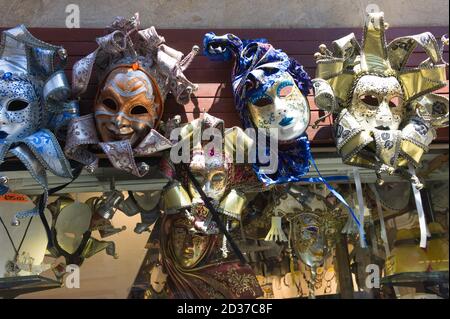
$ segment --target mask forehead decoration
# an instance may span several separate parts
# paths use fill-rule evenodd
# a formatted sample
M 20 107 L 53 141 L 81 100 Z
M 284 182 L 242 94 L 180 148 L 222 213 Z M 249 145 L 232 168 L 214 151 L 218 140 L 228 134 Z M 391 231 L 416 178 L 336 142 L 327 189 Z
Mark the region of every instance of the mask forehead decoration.
M 433 35 L 429 32 L 398 38 L 387 44 L 385 38 L 385 25 L 383 12 L 367 14 L 361 47 L 356 40 L 353 33 L 333 42 L 331 51 L 324 45 L 320 45 L 320 52 L 316 53 L 317 65 L 317 79 L 314 80 L 315 101 L 319 108 L 336 114 L 335 131 L 337 148 L 345 164 L 375 169 L 381 182 L 381 172 L 396 173 L 412 177 L 406 171 L 407 165 L 418 166 L 424 153 L 428 152 L 428 146 L 436 136 L 436 128 L 448 126 L 448 98 L 431 93 L 446 85 L 446 65 L 442 57 L 442 51 Z M 416 46 L 422 47 L 428 58 L 413 69 L 405 67 Z
M 0 165 L 8 157 L 16 157 L 22 161 L 32 176 L 44 190 L 44 206 L 47 200 L 47 170 L 60 177 L 71 178 L 72 174 L 70 166 L 62 151 L 57 138 L 64 138 L 65 128 L 69 119 L 77 115 L 79 105 L 74 101 L 68 101 L 70 89 L 63 70 L 67 57 L 66 51 L 61 47 L 46 43 L 34 37 L 22 24 L 14 28 L 3 31 L 1 38 L 0 53 Z M 14 223 L 18 223 L 18 218 L 22 218 L 37 214 L 37 207 L 35 209 L 17 214 Z
M 94 113 L 76 118 L 69 124 L 68 139 L 65 150 L 67 156 L 85 165 L 92 170 L 98 166 L 98 158 L 89 149 L 89 145 L 98 145 L 105 152 L 113 166 L 138 176 L 144 176 L 150 168 L 144 163 L 136 163 L 135 157 L 149 155 L 170 148 L 172 143 L 157 131 L 163 113 L 165 97 L 171 93 L 179 104 L 187 104 L 192 94 L 198 86 L 190 82 L 183 73 L 192 61 L 198 51 L 198 47 L 194 46 L 191 52 L 185 56 L 180 52 L 166 45 L 164 37 L 158 35 L 154 27 L 138 31 L 140 16 L 136 13 L 130 20 L 118 16 L 108 29 L 109 34 L 96 40 L 99 46 L 94 52 L 74 64 L 72 88 L 75 95 L 80 96 L 85 92 L 93 71 L 97 74 L 100 85 L 95 100 Z
M 306 97 L 309 91 L 311 83 L 310 78 L 298 62 L 288 57 L 286 53 L 276 49 L 264 39 L 244 41 L 232 34 L 218 36 L 213 33 L 207 33 L 204 38 L 204 53 L 213 60 L 228 60 L 234 57 L 235 63 L 232 74 L 232 82 L 236 108 L 246 128 L 261 129 L 269 136 L 269 129 L 276 129 L 278 133 L 279 150 L 277 155 L 280 159 L 276 173 L 269 175 L 265 174 L 260 168 L 260 164 L 255 165 L 255 171 L 259 179 L 267 185 L 290 182 L 298 182 L 299 178 L 308 172 L 310 151 L 308 138 L 305 132 L 310 120 L 309 106 Z

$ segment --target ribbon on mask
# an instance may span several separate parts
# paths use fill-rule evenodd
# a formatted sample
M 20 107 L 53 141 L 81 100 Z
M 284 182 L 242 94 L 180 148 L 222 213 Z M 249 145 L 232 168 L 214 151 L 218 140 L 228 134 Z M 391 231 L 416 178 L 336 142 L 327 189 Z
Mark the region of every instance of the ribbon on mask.
M 384 217 L 379 194 L 374 184 L 369 184 L 370 189 L 371 189 L 375 196 L 376 203 L 378 216 L 379 218 L 381 231 L 381 237 L 383 242 L 386 255 L 387 256 L 391 255 L 390 254 L 389 242 L 388 241 Z
M 73 177 L 69 163 L 64 156 L 64 154 L 55 136 L 48 129 L 41 129 L 33 134 L 14 143 L 10 142 L 2 144 L 2 156 L 8 152 L 12 154 L 22 162 L 33 178 L 44 190 L 43 194 L 46 204 L 48 188 L 47 175 L 47 170 L 60 177 L 69 178 Z M 38 208 L 36 207 L 30 210 L 18 212 L 14 217 L 13 224 L 18 224 L 20 219 L 38 215 Z M 0 162 L 4 161 L 1 157 Z
M 363 227 L 364 223 L 364 201 L 363 197 L 362 188 L 361 178 L 359 173 L 359 169 L 357 167 L 353 167 L 353 171 L 354 175 L 356 190 L 357 194 L 357 198 L 359 210 L 359 220 L 361 224 L 359 225 L 360 231 L 361 234 L 361 227 Z M 366 248 L 367 247 L 365 242 L 362 236 L 360 236 L 360 244 L 362 248 Z
M 111 164 L 116 168 L 127 172 L 139 177 L 145 176 L 148 172 L 148 167 L 143 163 L 136 163 L 135 156 L 147 156 L 169 148 L 173 145 L 169 140 L 156 131 L 152 129 L 137 147 L 133 149 L 129 140 L 106 142 L 100 142 L 95 125 L 93 113 L 70 120 L 68 127 L 68 139 L 66 143 L 65 152 L 67 157 L 79 162 L 86 166 L 90 170 L 95 170 L 98 166 L 98 159 L 96 155 L 88 149 L 90 145 L 99 145 L 108 158 Z
M 417 210 L 419 219 L 420 233 L 420 247 L 422 248 L 426 248 L 427 244 L 427 237 L 431 236 L 427 227 L 425 215 L 422 202 L 420 190 L 412 183 L 411 184 L 411 185 L 413 192 Z M 414 166 L 411 164 L 408 165 L 408 170 L 411 175 L 416 176 Z

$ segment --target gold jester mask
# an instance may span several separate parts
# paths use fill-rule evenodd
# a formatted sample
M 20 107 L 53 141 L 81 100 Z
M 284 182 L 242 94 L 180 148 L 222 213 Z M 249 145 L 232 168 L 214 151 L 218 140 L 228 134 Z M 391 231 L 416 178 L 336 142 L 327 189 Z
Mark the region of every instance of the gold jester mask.
M 346 164 L 374 169 L 378 172 L 386 171 L 391 173 L 400 168 L 404 168 L 411 164 L 417 168 L 424 153 L 428 152 L 428 146 L 436 136 L 436 129 L 448 125 L 448 99 L 431 92 L 446 86 L 445 62 L 442 57 L 442 51 L 433 35 L 428 32 L 398 38 L 386 45 L 384 12 L 368 13 L 365 25 L 361 47 L 353 33 L 334 41 L 330 50 L 324 45 L 320 45 L 320 52 L 315 55 L 317 62 L 317 77 L 314 81 L 315 100 L 318 107 L 336 115 L 335 128 L 335 136 L 338 151 Z M 422 47 L 427 55 L 427 59 L 414 68 L 406 68 L 407 63 L 416 46 Z

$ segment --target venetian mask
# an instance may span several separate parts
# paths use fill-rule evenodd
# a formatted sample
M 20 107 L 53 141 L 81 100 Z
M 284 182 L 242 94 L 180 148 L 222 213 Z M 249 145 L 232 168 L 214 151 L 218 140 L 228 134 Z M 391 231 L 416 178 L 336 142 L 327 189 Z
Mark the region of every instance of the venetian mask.
M 196 45 L 187 55 L 168 46 L 164 38 L 157 33 L 154 27 L 139 31 L 140 22 L 138 13 L 129 19 L 118 16 L 108 28 L 108 34 L 95 40 L 99 46 L 96 50 L 73 65 L 72 95 L 80 98 L 87 89 L 93 73 L 97 76 L 99 87 L 95 100 L 94 113 L 73 119 L 69 124 L 65 152 L 70 158 L 84 164 L 92 172 L 98 165 L 98 155 L 91 150 L 100 147 L 114 167 L 140 177 L 149 173 L 149 165 L 144 162 L 136 162 L 136 158 L 150 155 L 172 147 L 171 142 L 162 136 L 158 130 L 165 100 L 170 92 L 178 104 L 187 104 L 190 100 L 191 94 L 199 87 L 187 79 L 184 72 L 199 51 Z
M 205 256 L 208 252 L 213 242 L 211 239 L 212 237 L 196 233 L 192 233 L 190 230 L 192 227 L 191 223 L 185 218 L 175 218 L 169 236 L 168 243 L 172 246 L 171 248 L 178 264 L 185 268 L 194 268 L 199 262 L 203 260 Z
M 64 72 L 64 66 L 67 60 L 67 53 L 62 47 L 49 44 L 34 37 L 22 24 L 16 27 L 2 32 L 0 47 L 0 164 L 4 163 L 5 157 L 15 157 L 22 162 L 33 178 L 43 189 L 43 199 L 45 205 L 48 194 L 47 170 L 62 178 L 72 178 L 72 170 L 60 147 L 57 137 L 64 139 L 64 131 L 68 120 L 78 115 L 78 105 L 76 101 L 68 101 L 70 94 L 70 88 Z M 12 223 L 16 225 L 20 223 L 20 219 L 39 214 L 36 206 L 33 210 L 16 213 Z
M 12 141 L 26 137 L 34 133 L 42 127 L 44 120 L 44 111 L 42 107 L 40 99 L 37 94 L 33 85 L 28 79 L 14 76 L 10 73 L 5 73 L 0 78 L 0 139 L 4 139 L 8 141 Z
M 248 109 L 255 127 L 267 129 L 274 128 L 278 129 L 278 139 L 281 141 L 289 141 L 298 137 L 305 131 L 309 121 L 309 107 L 306 99 L 298 88 L 290 74 L 286 72 L 274 80 L 273 84 L 264 91 L 260 93 L 255 93 L 248 97 Z M 257 87 L 260 83 L 251 83 Z M 252 78 L 252 81 L 259 81 L 255 78 Z
M 317 78 L 313 80 L 314 84 L 315 101 L 318 107 L 337 115 L 335 123 L 337 148 L 345 164 L 375 169 L 379 183 L 382 183 L 381 173 L 398 173 L 403 176 L 408 176 L 418 188 L 422 187 L 417 178 L 407 170 L 410 164 L 413 168 L 419 166 L 422 157 L 435 137 L 437 128 L 448 126 L 449 107 L 447 98 L 431 93 L 446 86 L 446 63 L 442 57 L 443 50 L 431 33 L 427 32 L 415 35 L 400 37 L 387 44 L 385 32 L 384 12 L 374 12 L 367 15 L 362 44 L 358 43 L 353 33 L 333 42 L 331 51 L 323 43 L 315 55 L 317 62 Z M 406 67 L 411 64 L 410 57 L 418 46 L 424 50 L 427 58 L 415 68 Z
M 106 78 L 104 87 L 100 91 L 95 103 L 95 116 L 97 128 L 103 141 L 106 142 L 130 139 L 132 146 L 137 145 L 157 124 L 162 113 L 162 100 L 158 88 L 155 84 L 154 80 L 142 70 L 135 70 L 131 67 L 123 66 L 115 69 Z
M 227 157 L 225 150 L 225 140 L 224 125 L 223 121 L 206 113 L 203 117 L 195 120 L 182 128 L 180 135 L 182 138 L 180 144 L 190 145 L 190 158 L 189 169 L 201 187 L 206 196 L 216 201 L 220 201 L 225 193 L 227 189 L 231 166 Z M 192 181 L 188 178 L 187 185 L 193 203 L 202 203 L 202 200 Z M 203 140 L 201 137 L 209 132 L 215 135 L 208 140 Z
M 264 213 L 265 215 L 270 214 L 278 216 L 288 223 L 279 226 L 278 232 L 289 233 L 289 240 L 296 255 L 302 262 L 310 267 L 318 267 L 322 265 L 334 247 L 337 234 L 340 232 L 345 221 L 345 216 L 335 200 L 330 198 L 328 189 L 323 185 L 318 184 L 307 187 L 293 185 L 287 188 L 272 194 L 271 202 L 267 207 Z
M 202 150 L 194 153 L 190 168 L 192 173 L 207 196 L 212 199 L 218 201 L 222 198 L 226 190 L 228 182 L 228 166 L 223 159 L 223 155 L 215 156 L 205 156 Z M 193 198 L 193 202 L 197 202 L 201 201 L 200 195 L 191 181 L 189 179 L 188 185 L 190 194 Z
M 304 133 L 308 125 L 310 116 L 308 102 L 305 97 L 309 89 L 309 77 L 303 69 L 296 61 L 292 60 L 283 52 L 274 48 L 263 39 L 251 41 L 246 45 L 237 37 L 231 34 L 217 36 L 212 33 L 205 34 L 205 54 L 213 59 L 220 57 L 228 60 L 235 53 L 236 61 L 233 77 L 233 87 L 238 103 L 237 107 L 247 127 L 250 125 L 256 128 L 268 129 L 273 128 L 278 129 L 278 140 L 283 141 L 292 141 Z
M 153 289 L 156 293 L 161 293 L 165 287 L 166 285 L 167 280 L 167 276 L 168 275 L 163 272 L 163 268 L 161 264 L 157 264 L 152 268 L 150 276 L 150 283 Z
M 59 212 L 56 219 L 54 228 L 56 231 L 56 239 L 60 247 L 70 254 L 75 253 L 82 243 L 84 234 L 88 231 L 91 223 L 92 215 L 90 207 L 82 202 L 68 203 Z
M 208 32 L 204 38 L 204 54 L 213 60 L 228 60 L 234 57 L 235 61 L 232 76 L 233 93 L 235 98 L 235 106 L 243 122 L 244 127 L 266 134 L 266 142 L 270 142 L 270 146 L 258 143 L 256 147 L 258 152 L 275 156 L 280 159 L 274 169 L 269 172 L 264 167 L 263 159 L 259 158 L 253 168 L 259 180 L 268 185 L 299 181 L 309 170 L 310 151 L 308 138 L 306 132 L 310 118 L 310 111 L 307 97 L 311 84 L 310 78 L 301 65 L 282 51 L 275 48 L 264 39 L 247 40 L 243 41 L 233 34 L 227 34 L 220 36 Z
M 318 215 L 310 213 L 301 213 L 298 217 L 295 222 L 297 229 L 297 234 L 296 249 L 301 260 L 308 266 L 313 267 L 321 266 L 323 264 L 326 253 L 327 247 L 324 236 L 319 217 Z
M 365 75 L 360 78 L 356 84 L 351 103 L 348 109 L 350 114 L 367 130 L 398 130 L 405 114 L 405 106 L 402 99 L 403 95 L 401 85 L 395 77 L 388 77 L 384 78 L 373 75 Z
M 51 212 L 53 219 L 51 230 L 53 238 L 53 245 L 49 249 L 50 254 L 56 258 L 63 256 L 68 264 L 74 264 L 81 265 L 86 257 L 88 258 L 105 249 L 107 254 L 117 258 L 115 251 L 115 243 L 111 241 L 101 241 L 91 236 L 93 230 L 100 230 L 100 228 L 106 229 L 107 224 L 97 226 L 93 215 L 92 198 L 86 203 L 77 202 L 68 197 L 60 197 L 55 201 L 47 206 Z M 100 231 L 101 237 L 111 235 L 112 233 L 107 234 Z

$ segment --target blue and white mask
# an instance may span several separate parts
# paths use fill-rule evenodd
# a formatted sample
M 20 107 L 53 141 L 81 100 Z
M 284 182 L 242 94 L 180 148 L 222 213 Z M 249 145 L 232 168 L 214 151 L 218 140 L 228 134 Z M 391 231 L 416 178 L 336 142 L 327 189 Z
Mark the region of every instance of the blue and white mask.
M 47 169 L 59 177 L 72 178 L 70 166 L 63 153 L 54 132 L 58 135 L 63 134 L 63 128 L 68 119 L 77 114 L 78 110 L 76 103 L 65 103 L 70 94 L 70 90 L 63 69 L 67 57 L 64 48 L 45 43 L 33 37 L 22 24 L 14 28 L 3 32 L 0 47 L 0 165 L 9 157 L 16 157 L 22 162 L 33 177 L 43 187 L 45 197 L 48 189 L 46 173 Z M 18 213 L 17 218 L 25 217 L 37 212 L 34 210 L 30 212 Z
M 218 36 L 213 33 L 207 33 L 204 38 L 204 54 L 213 60 L 229 60 L 234 57 L 235 62 L 232 74 L 232 82 L 236 108 L 243 122 L 244 127 L 264 130 L 277 129 L 278 152 L 276 155 L 279 159 L 277 172 L 269 175 L 262 172 L 260 163 L 254 164 L 254 170 L 260 181 L 267 185 L 280 184 L 290 182 L 298 182 L 309 170 L 310 148 L 306 131 L 310 118 L 309 106 L 306 97 L 311 86 L 310 78 L 299 63 L 280 50 L 275 48 L 264 39 L 250 40 L 244 41 L 232 34 Z

